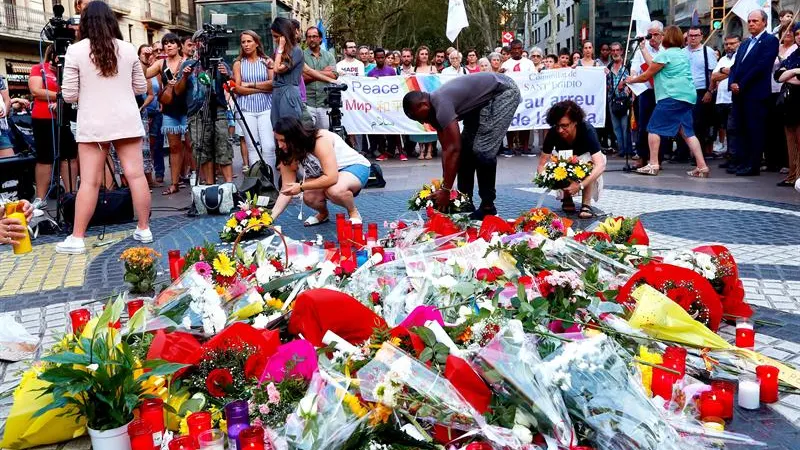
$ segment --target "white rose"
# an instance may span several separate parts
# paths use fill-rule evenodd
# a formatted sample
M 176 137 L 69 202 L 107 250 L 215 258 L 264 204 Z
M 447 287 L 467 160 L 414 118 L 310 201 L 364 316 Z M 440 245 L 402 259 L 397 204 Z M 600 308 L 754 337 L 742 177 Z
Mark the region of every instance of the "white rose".
M 452 288 L 458 284 L 457 280 L 449 275 L 445 275 L 447 276 L 437 278 L 433 280 L 433 284 L 435 287 L 444 289 L 448 290 Z
M 271 263 L 267 262 L 267 263 L 261 265 L 256 271 L 256 278 L 259 284 L 266 284 L 277 274 L 277 270 Z
M 265 329 L 269 322 L 268 318 L 263 314 L 260 314 L 254 318 L 252 326 L 257 329 Z
M 98 370 L 99 366 L 97 363 L 94 363 L 87 366 L 86 367 L 87 370 L 93 373 Z
M 299 403 L 299 408 L 301 415 L 306 418 L 311 418 L 315 417 L 317 413 L 316 408 L 316 395 L 304 397 Z

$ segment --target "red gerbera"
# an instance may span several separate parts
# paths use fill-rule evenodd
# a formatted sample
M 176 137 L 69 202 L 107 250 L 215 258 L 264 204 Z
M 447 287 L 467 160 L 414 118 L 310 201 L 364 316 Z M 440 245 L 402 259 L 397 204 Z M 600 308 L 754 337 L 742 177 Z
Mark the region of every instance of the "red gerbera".
M 225 397 L 227 391 L 232 387 L 233 379 L 231 372 L 227 369 L 220 369 L 222 368 L 212 370 L 207 377 L 206 382 L 206 387 L 210 395 L 217 398 Z

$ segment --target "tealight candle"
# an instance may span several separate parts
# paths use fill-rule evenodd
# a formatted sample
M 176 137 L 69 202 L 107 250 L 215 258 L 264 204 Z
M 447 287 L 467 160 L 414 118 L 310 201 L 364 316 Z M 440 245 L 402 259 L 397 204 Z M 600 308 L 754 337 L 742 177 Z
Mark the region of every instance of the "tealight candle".
M 719 418 L 723 416 L 725 408 L 725 403 L 721 396 L 718 392 L 712 390 L 703 392 L 700 395 L 698 403 L 698 408 L 701 420 L 705 420 L 712 417 Z
M 749 376 L 743 376 L 739 378 L 738 399 L 738 405 L 745 409 L 754 410 L 759 408 L 760 404 L 760 386 L 759 382 L 756 378 Z
M 760 384 L 760 401 L 764 403 L 775 403 L 778 399 L 778 381 L 779 369 L 776 367 L 768 365 L 761 365 L 756 367 L 756 374 Z
M 745 319 L 738 319 L 736 325 L 736 329 L 735 346 L 742 348 L 753 348 L 755 343 L 755 332 L 752 323 Z
M 718 432 L 723 432 L 725 428 L 724 420 L 720 418 L 712 417 L 707 418 L 703 419 L 703 427 L 708 430 Z

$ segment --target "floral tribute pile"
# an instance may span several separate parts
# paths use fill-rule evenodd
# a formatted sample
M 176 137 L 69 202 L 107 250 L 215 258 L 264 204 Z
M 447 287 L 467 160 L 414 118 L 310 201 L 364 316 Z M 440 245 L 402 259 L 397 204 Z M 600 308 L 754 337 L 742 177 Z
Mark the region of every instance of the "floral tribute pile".
M 69 335 L 22 378 L 0 447 L 16 449 L 51 443 L 83 434 L 85 429 L 148 416 L 145 402 L 163 401 L 163 422 L 152 429 L 165 446 L 183 434 L 193 437 L 199 422 L 227 433 L 232 446 L 272 449 L 468 449 L 717 449 L 722 441 L 757 446 L 753 438 L 722 430 L 733 412 L 734 396 L 728 387 L 752 360 L 778 367 L 780 379 L 791 382 L 794 371 L 749 350 L 737 348 L 714 333 L 722 321 L 750 318 L 734 259 L 724 246 L 711 246 L 661 253 L 651 251 L 644 225 L 636 218 L 611 218 L 592 230 L 576 232 L 570 222 L 545 209 L 533 209 L 510 221 L 492 215 L 477 223 L 427 210 L 426 220 L 388 224 L 384 238 L 315 244 L 281 239 L 274 235 L 231 253 L 208 246 L 189 250 L 173 283 L 115 328 L 125 300 L 109 301 L 108 313 Z M 102 384 L 97 378 L 108 358 L 102 356 L 99 369 L 86 355 L 101 336 L 123 366 L 136 374 L 125 387 L 124 408 L 103 420 L 85 406 Z M 339 235 L 355 227 L 341 219 Z

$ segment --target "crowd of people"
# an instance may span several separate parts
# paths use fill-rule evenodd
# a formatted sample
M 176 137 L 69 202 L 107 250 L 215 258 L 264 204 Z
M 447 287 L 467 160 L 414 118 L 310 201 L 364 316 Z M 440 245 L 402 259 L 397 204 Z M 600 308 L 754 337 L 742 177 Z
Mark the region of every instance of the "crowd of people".
M 654 20 L 626 66 L 626 49 L 620 42 L 601 43 L 598 55 L 592 42 L 584 41 L 579 52 L 561 49 L 556 56 L 534 47 L 528 51 L 518 39 L 483 56 L 477 49 L 431 49 L 425 46 L 392 50 L 343 41 L 341 59 L 322 47 L 322 34 L 315 26 L 301 31 L 299 21 L 277 17 L 269 27 L 274 50 L 269 54 L 258 33 L 248 30 L 240 33 L 240 48 L 232 66 L 223 61 L 206 68 L 195 53 L 203 51 L 202 42 L 168 33 L 159 42 L 134 49 L 122 40 L 112 11 L 102 2 L 75 1 L 83 17 L 78 32 L 79 40 L 67 51 L 63 85 L 58 86 L 53 50 L 48 47 L 42 63 L 32 67 L 29 85 L 32 97 L 33 133 L 37 151 L 35 209 L 45 208 L 54 161 L 58 161 L 63 185 L 72 192 L 80 173 L 74 231 L 56 250 L 66 253 L 84 253 L 83 237 L 96 204 L 97 193 L 112 170 L 130 187 L 139 222 L 134 238 L 148 243 L 152 238 L 148 224 L 151 191 L 169 181 L 162 194 L 171 196 L 197 179 L 199 183 L 233 182 L 234 148 L 238 147 L 244 171 L 262 159 L 282 193 L 274 214 L 280 215 L 290 197 L 303 192 L 305 203 L 318 212 L 304 221 L 308 227 L 328 221 L 327 201 L 346 208 L 352 220 L 361 220 L 353 199 L 366 184 L 371 159 L 432 159 L 441 148 L 447 191 L 459 174 L 458 189 L 472 192 L 472 177 L 477 173 L 481 202 L 475 218 L 494 212 L 496 157 L 531 156 L 569 147 L 591 159 L 600 169 L 589 182 L 564 189 L 564 209 L 575 212 L 572 196 L 583 190 L 580 217 L 591 217 L 590 201 L 598 195 L 597 183 L 609 152 L 634 160 L 639 174 L 657 176 L 664 161 L 695 164 L 690 177 L 708 178 L 710 157 L 726 157 L 721 167 L 738 176 L 758 175 L 762 170 L 785 172 L 780 186 L 793 186 L 800 175 L 800 108 L 797 104 L 800 67 L 800 27 L 789 10 L 781 12 L 781 26 L 767 32 L 766 14 L 753 10 L 748 20 L 749 37 L 726 35 L 721 51 L 705 45 L 701 27 L 684 30 Z M 349 135 L 347 143 L 326 131 L 330 126 L 326 87 L 347 76 L 412 76 L 420 74 L 452 75 L 451 99 L 413 97 L 404 107 L 409 118 L 434 125 L 437 135 Z M 602 66 L 607 78 L 606 124 L 592 127 L 576 104 L 562 103 L 548 113 L 549 130 L 507 132 L 506 114 L 487 118 L 486 107 L 500 108 L 497 98 L 514 97 L 507 73 L 536 72 Z M 0 77 L 3 100 L 0 122 L 13 104 Z M 56 111 L 57 93 L 76 106 Z M 484 137 L 475 128 L 490 122 L 495 129 Z M 9 153 L 10 142 L 0 135 L 0 156 Z M 77 126 L 56 128 L 52 124 L 58 120 Z M 442 124 L 440 107 L 450 111 Z M 461 162 L 447 159 L 460 152 Z M 17 100 L 14 108 L 28 106 Z M 460 149 L 466 135 L 468 148 Z

